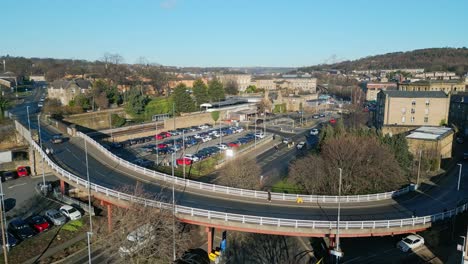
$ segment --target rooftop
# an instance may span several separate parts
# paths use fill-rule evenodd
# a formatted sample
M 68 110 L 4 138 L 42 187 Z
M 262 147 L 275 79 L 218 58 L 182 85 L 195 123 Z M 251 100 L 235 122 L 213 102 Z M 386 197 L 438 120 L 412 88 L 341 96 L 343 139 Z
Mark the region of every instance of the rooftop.
M 442 91 L 411 91 L 391 90 L 387 90 L 385 91 L 381 91 L 386 94 L 390 97 L 395 97 L 414 98 L 447 98 L 448 96 Z
M 410 132 L 410 134 L 405 138 L 410 139 L 433 140 L 438 140 L 445 137 L 447 135 L 452 131 L 452 129 L 447 127 L 430 127 L 424 126 Z

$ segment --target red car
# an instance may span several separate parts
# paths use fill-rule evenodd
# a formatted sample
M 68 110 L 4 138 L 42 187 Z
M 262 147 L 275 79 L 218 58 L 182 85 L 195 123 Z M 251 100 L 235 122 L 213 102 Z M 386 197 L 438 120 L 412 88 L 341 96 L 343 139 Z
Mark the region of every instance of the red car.
M 238 142 L 232 142 L 228 143 L 228 146 L 231 147 L 239 147 L 240 145 L 240 143 Z
M 26 167 L 25 166 L 21 166 L 17 168 L 17 173 L 18 177 L 22 177 L 30 175 L 29 174 L 29 173 Z
M 166 148 L 169 146 L 167 144 L 161 143 L 157 145 L 158 149 L 161 149 Z
M 331 119 L 329 122 L 332 124 L 336 124 L 336 119 Z
M 181 158 L 176 160 L 177 165 L 190 165 L 192 164 L 192 160 L 187 158 Z
M 32 217 L 31 216 L 30 223 L 35 231 L 39 233 L 47 230 L 51 227 L 50 226 L 46 219 L 44 217 L 37 215 Z
M 156 136 L 155 134 L 155 138 L 158 140 L 161 140 L 165 138 L 160 134 L 157 134 Z

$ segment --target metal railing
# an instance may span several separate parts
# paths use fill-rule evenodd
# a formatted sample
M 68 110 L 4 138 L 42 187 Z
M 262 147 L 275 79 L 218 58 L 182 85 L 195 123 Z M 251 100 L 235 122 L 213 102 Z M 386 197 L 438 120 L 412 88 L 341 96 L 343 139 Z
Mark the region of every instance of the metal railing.
M 258 199 L 268 199 L 268 192 L 262 191 L 244 189 L 224 186 L 206 183 L 176 177 L 174 178 L 170 175 L 145 168 L 127 161 L 115 155 L 104 147 L 99 143 L 83 133 L 77 131 L 77 136 L 82 138 L 95 147 L 112 160 L 124 167 L 159 181 L 171 182 L 175 182 L 175 184 L 183 187 L 202 190 L 207 192 L 220 193 L 227 195 Z M 411 191 L 413 187 L 409 186 L 398 190 L 389 192 L 363 195 L 332 196 L 322 195 L 291 194 L 271 192 L 271 200 L 278 201 L 287 201 L 296 202 L 299 197 L 304 202 L 338 203 L 339 200 L 344 203 L 365 202 L 390 199 L 407 193 Z M 257 144 L 263 143 L 261 141 L 270 139 L 266 137 L 258 141 Z
M 189 216 L 206 218 L 208 222 L 212 220 L 216 220 L 246 224 L 251 224 L 267 226 L 278 228 L 284 227 L 285 228 L 332 229 L 336 227 L 337 221 L 323 221 L 307 220 L 291 219 L 235 214 L 176 205 L 175 212 L 178 218 L 182 219 Z M 172 204 L 162 202 L 134 196 L 107 188 L 101 186 L 87 181 L 65 170 L 53 162 L 34 140 L 31 144 L 40 154 L 48 165 L 55 171 L 70 182 L 87 189 L 89 188 L 93 191 L 118 200 L 154 207 L 172 210 Z M 445 212 L 427 216 L 401 219 L 370 221 L 340 221 L 340 225 L 342 229 L 364 229 L 410 227 L 421 225 L 425 225 L 443 219 L 449 218 L 467 210 L 467 203 L 456 208 Z

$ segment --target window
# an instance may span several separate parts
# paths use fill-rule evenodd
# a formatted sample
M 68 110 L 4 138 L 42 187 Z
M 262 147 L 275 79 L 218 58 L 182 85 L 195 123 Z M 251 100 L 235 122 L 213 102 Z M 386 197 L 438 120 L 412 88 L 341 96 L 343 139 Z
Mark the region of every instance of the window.
M 424 117 L 424 123 L 428 123 L 428 117 Z
M 414 123 L 415 117 L 413 116 L 411 116 L 411 123 Z
M 413 107 L 411 110 L 411 114 L 414 114 L 415 113 L 415 109 Z
M 416 105 L 416 101 L 414 100 L 412 100 L 412 104 L 413 106 Z
M 428 98 L 426 101 L 426 106 L 429 106 L 430 104 L 430 100 Z
M 404 115 L 402 118 L 402 123 L 405 123 L 406 117 Z
M 402 108 L 401 112 L 402 110 L 402 114 L 405 114 L 406 112 L 406 108 Z
M 429 109 L 427 107 L 425 110 L 425 115 L 428 115 L 429 113 Z

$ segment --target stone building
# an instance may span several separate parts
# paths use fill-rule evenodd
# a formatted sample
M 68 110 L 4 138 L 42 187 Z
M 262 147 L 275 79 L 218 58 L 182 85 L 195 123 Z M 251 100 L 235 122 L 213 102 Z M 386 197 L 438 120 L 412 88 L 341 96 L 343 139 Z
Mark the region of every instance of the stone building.
M 378 92 L 382 90 L 397 90 L 397 83 L 391 82 L 366 82 L 364 86 L 364 91 L 366 94 L 366 100 L 369 101 L 376 101 Z
M 444 81 L 434 80 L 427 81 L 419 81 L 407 83 L 398 83 L 398 90 L 403 91 L 442 91 L 447 94 L 452 93 L 462 92 L 466 91 L 467 83 L 463 80 L 448 80 Z
M 57 80 L 51 83 L 48 87 L 48 99 L 58 99 L 62 105 L 68 105 L 70 101 L 74 99 L 78 94 L 83 94 L 87 93 L 92 87 L 91 82 L 86 80 L 80 79 L 75 80 Z
M 225 86 L 229 85 L 231 82 L 235 84 L 240 92 L 244 92 L 249 85 L 251 85 L 251 75 L 249 74 L 224 74 L 217 76 L 217 77 L 221 83 Z

